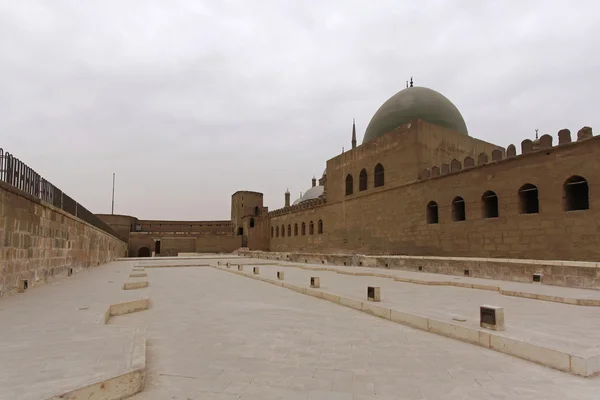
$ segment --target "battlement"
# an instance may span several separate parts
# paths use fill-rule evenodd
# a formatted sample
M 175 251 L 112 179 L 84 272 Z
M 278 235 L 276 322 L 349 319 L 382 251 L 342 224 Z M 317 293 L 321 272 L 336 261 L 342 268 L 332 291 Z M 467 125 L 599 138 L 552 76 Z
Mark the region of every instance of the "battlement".
M 494 150 L 489 154 L 483 152 L 478 155 L 476 161 L 472 156 L 465 157 L 463 161 L 453 159 L 446 163 L 421 170 L 418 175 L 418 180 L 424 180 L 461 171 L 465 169 L 469 169 L 483 167 L 490 164 L 507 160 L 513 158 L 519 158 L 553 149 L 560 148 L 593 138 L 592 128 L 585 126 L 578 131 L 576 142 L 572 142 L 570 129 L 563 129 L 558 132 L 558 145 L 553 146 L 553 137 L 547 133 L 534 141 L 526 139 L 521 142 L 521 154 L 517 156 L 516 147 L 514 144 L 509 145 L 505 152 L 498 149 Z
M 307 200 L 296 205 L 293 205 L 289 207 L 284 207 L 280 209 L 274 210 L 268 213 L 268 217 L 273 217 L 292 213 L 305 210 L 310 209 L 316 208 L 326 204 L 326 199 L 322 197 L 322 198 Z

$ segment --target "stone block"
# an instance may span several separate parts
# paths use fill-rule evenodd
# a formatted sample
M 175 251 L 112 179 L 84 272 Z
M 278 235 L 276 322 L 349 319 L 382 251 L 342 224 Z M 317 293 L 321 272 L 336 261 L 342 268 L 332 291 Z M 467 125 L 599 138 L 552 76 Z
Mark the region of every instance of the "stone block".
M 282 280 L 284 279 L 284 272 L 282 271 L 277 271 L 277 279 Z
M 379 317 L 387 319 L 391 319 L 391 311 L 390 309 L 375 305 L 368 302 L 362 302 L 362 311 Z
M 554 368 L 562 371 L 571 372 L 571 359 L 570 355 L 559 351 L 545 348 L 525 342 L 521 342 L 516 340 L 500 336 L 492 335 L 490 342 L 490 348 L 510 355 Z
M 393 310 L 391 310 L 390 320 L 394 322 L 409 326 L 426 331 L 428 330 L 428 318 L 410 314 L 405 313 Z
M 320 278 L 318 277 L 311 277 L 310 280 L 310 287 L 313 288 L 320 288 Z
M 148 281 L 140 281 L 136 282 L 125 282 L 122 288 L 124 290 L 131 290 L 148 287 Z
M 362 310 L 362 303 L 361 301 L 340 297 L 340 304 L 344 306 L 358 310 Z
M 110 316 L 114 316 L 126 314 L 149 309 L 149 303 L 148 298 L 143 298 L 143 299 L 126 302 L 122 303 L 112 304 L 110 307 Z
M 238 267 L 238 271 L 243 271 L 244 269 L 243 265 L 239 264 Z
M 28 290 L 29 282 L 27 279 L 20 279 L 18 285 L 18 293 L 23 293 Z
M 321 294 L 321 298 L 330 301 L 334 303 L 340 303 L 340 296 L 335 295 L 323 292 Z
M 457 325 L 452 324 L 447 322 L 429 319 L 428 324 L 428 331 L 434 333 L 444 336 L 460 340 L 466 342 L 479 345 L 480 342 L 479 331 L 474 329 Z
M 499 331 L 505 330 L 505 326 L 504 309 L 500 307 L 488 305 L 481 305 L 480 308 L 480 326 L 484 328 Z
M 147 273 L 131 273 L 130 276 L 132 278 L 138 278 L 147 277 Z
M 381 292 L 380 287 L 376 287 L 368 286 L 367 289 L 367 299 L 368 301 L 379 302 L 381 298 Z
M 260 267 L 253 267 L 253 273 L 254 275 L 258 275 L 260 273 L 259 268 Z

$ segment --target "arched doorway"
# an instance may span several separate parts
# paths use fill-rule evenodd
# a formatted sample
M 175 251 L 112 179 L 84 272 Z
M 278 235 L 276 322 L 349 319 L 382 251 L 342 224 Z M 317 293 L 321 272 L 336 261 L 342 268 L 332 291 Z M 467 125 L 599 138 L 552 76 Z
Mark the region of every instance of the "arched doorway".
M 151 255 L 150 249 L 147 247 L 141 247 L 138 251 L 138 257 L 150 257 Z

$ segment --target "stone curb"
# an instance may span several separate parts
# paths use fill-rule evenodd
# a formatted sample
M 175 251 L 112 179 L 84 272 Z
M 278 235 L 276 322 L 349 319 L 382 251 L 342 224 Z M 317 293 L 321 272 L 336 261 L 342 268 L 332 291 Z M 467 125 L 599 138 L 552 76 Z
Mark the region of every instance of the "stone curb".
M 490 349 L 565 372 L 585 377 L 589 377 L 600 373 L 600 354 L 591 356 L 586 352 L 571 354 L 500 336 L 490 332 L 482 331 L 412 314 L 397 311 L 366 302 L 345 298 L 315 289 L 301 287 L 289 283 L 239 271 L 212 266 L 213 268 L 280 286 L 301 293 L 326 300 L 394 322 L 408 326 Z
M 416 284 L 434 286 L 452 286 L 464 288 L 493 291 L 497 291 L 500 295 L 515 297 L 573 305 L 582 306 L 600 307 L 600 299 L 581 299 L 564 297 L 508 290 L 503 289 L 499 286 L 487 285 L 463 282 L 443 281 L 431 281 L 409 278 L 404 278 L 384 273 L 364 272 L 351 272 L 338 270 L 334 268 L 320 267 L 310 267 L 302 265 L 292 265 L 276 264 L 282 267 L 291 267 L 305 270 L 333 272 L 343 275 L 358 276 L 368 276 L 392 279 L 399 282 Z
M 145 273 L 131 273 L 129 276 L 129 277 L 134 278 L 138 278 L 147 277 L 147 273 L 143 272 Z
M 127 398 L 136 394 L 142 391 L 144 387 L 146 375 L 146 328 L 136 328 L 132 352 L 130 365 L 128 369 L 109 378 L 50 397 L 46 400 L 74 400 L 83 399 L 106 400 L 119 400 Z

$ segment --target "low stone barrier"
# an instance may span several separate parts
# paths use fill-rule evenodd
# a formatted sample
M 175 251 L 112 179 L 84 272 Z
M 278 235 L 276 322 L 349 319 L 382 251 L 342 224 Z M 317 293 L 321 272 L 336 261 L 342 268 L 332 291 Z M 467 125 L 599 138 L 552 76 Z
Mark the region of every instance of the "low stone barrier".
M 463 276 L 529 283 L 543 279 L 542 284 L 579 288 L 600 289 L 600 264 L 593 262 L 511 259 L 420 256 L 348 255 L 305 253 L 288 253 L 253 251 L 246 251 L 239 254 L 245 257 L 296 262 L 307 264 L 326 264 L 344 266 L 358 266 L 442 274 L 448 275 Z
M 223 269 L 225 271 L 284 287 L 297 292 L 315 297 L 351 308 L 394 322 L 472 344 L 491 349 L 545 366 L 584 377 L 588 377 L 600 374 L 600 349 L 593 349 L 571 353 L 560 351 L 498 335 L 493 331 L 488 332 L 430 318 L 394 310 L 366 301 L 351 299 L 314 289 L 302 287 L 262 276 L 252 275 L 237 271 Z

